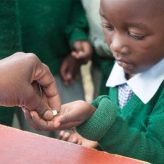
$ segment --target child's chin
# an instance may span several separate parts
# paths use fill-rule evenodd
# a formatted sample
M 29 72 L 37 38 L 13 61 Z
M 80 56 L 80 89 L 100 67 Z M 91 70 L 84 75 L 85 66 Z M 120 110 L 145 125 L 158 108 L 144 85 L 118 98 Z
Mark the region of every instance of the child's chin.
M 123 68 L 125 73 L 127 77 L 128 78 L 129 78 L 135 75 L 136 73 L 134 70 Z

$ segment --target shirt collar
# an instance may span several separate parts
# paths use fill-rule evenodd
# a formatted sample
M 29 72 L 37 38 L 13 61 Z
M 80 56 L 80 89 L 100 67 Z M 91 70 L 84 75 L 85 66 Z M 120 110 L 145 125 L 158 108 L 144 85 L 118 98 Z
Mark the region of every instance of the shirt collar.
M 124 71 L 122 67 L 120 67 L 116 62 L 107 81 L 106 86 L 109 87 L 114 87 L 122 84 L 127 83 L 132 90 L 140 99 L 144 104 L 148 103 L 155 94 L 160 86 L 164 79 L 164 59 L 161 60 L 161 61 L 156 64 L 148 70 L 144 72 L 134 75 L 133 77 L 128 80 L 127 81 L 124 75 Z

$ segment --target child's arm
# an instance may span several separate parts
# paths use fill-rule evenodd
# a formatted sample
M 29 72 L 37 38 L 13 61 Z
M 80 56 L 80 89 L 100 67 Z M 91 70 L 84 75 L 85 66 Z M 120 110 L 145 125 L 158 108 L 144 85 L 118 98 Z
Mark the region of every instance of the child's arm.
M 124 111 L 120 111 L 118 107 L 113 105 L 113 108 L 111 105 L 112 103 L 105 97 L 96 101 L 95 104 L 97 106 L 96 110 L 92 116 L 83 124 L 78 127 L 77 128 L 78 133 L 88 139 L 98 141 L 99 145 L 103 150 L 111 153 L 115 153 L 131 157 L 140 159 L 154 163 L 163 163 L 164 159 L 164 128 L 164 89 L 154 106 L 153 102 L 148 104 L 146 106 L 141 103 L 137 104 L 133 104 L 129 109 L 128 114 L 126 110 L 123 116 Z M 162 89 L 164 85 L 160 87 Z
M 139 104 L 133 104 L 130 110 L 131 113 L 123 116 L 118 106 L 113 103 L 108 96 L 101 96 L 96 99 L 93 103 L 94 107 L 87 103 L 82 101 L 78 101 L 66 104 L 61 108 L 60 115 L 55 117 L 51 127 L 46 130 L 63 129 L 72 128 L 70 127 L 78 126 L 76 129 L 80 135 L 90 140 L 98 141 L 100 147 L 104 150 L 111 153 L 115 153 L 132 157 L 148 161 L 152 163 L 163 163 L 164 159 L 164 127 L 164 91 L 160 95 L 160 96 L 155 105 L 147 104 L 145 109 L 145 105 Z M 37 124 L 37 117 L 32 117 L 33 122 Z M 47 124 L 42 124 L 41 128 L 47 127 Z M 162 84 L 161 88 L 164 86 Z M 51 125 L 48 123 L 49 127 Z
M 70 19 L 67 26 L 65 31 L 69 42 L 70 48 L 72 49 L 71 54 L 78 62 L 78 59 L 81 63 L 82 64 L 87 63 L 90 58 L 91 60 L 92 52 L 92 47 L 89 40 L 88 35 L 89 37 L 89 30 L 88 21 L 86 16 L 85 11 L 80 0 L 74 0 L 73 3 L 72 8 L 72 12 L 70 16 Z

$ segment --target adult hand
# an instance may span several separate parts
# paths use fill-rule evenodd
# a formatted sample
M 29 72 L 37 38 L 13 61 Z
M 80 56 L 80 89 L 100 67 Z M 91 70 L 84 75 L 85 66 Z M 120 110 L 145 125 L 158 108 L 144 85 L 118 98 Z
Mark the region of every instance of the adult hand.
M 10 107 L 15 106 L 19 106 L 26 109 L 27 110 L 32 111 L 36 111 L 40 116 L 46 120 L 49 120 L 53 118 L 53 115 L 51 109 L 52 108 L 60 109 L 60 100 L 57 89 L 55 83 L 55 81 L 47 66 L 42 63 L 41 62 L 36 55 L 29 53 L 26 54 L 22 52 L 18 52 L 13 55 L 8 57 L 1 60 L 0 61 L 0 78 L 1 76 L 0 85 L 0 105 L 2 106 L 6 106 Z M 40 90 L 38 93 L 38 85 L 42 91 L 41 96 L 40 94 Z
M 68 55 L 64 60 L 62 63 L 62 64 L 60 68 L 60 75 L 65 85 L 69 85 L 76 77 L 79 72 L 80 74 L 80 64 L 77 59 L 74 58 L 70 55 Z
M 75 42 L 74 43 L 72 49 L 73 49 L 71 53 L 72 56 L 77 59 L 81 59 L 82 63 L 84 64 L 88 62 L 91 58 L 93 52 L 91 44 L 87 41 L 77 41 Z

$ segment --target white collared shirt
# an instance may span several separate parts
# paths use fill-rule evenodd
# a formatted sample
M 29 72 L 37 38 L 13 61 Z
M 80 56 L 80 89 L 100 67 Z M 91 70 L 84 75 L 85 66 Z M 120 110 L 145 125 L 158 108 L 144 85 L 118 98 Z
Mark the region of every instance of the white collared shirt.
M 144 104 L 148 103 L 155 94 L 159 88 L 164 79 L 164 59 L 161 60 L 161 61 L 156 64 L 148 70 L 144 72 L 136 74 L 131 78 L 128 81 L 125 77 L 123 68 L 116 63 L 115 64 L 107 81 L 106 86 L 109 87 L 113 87 L 118 86 L 122 84 L 127 83 L 132 90 L 134 94 L 138 96 L 138 97 Z

